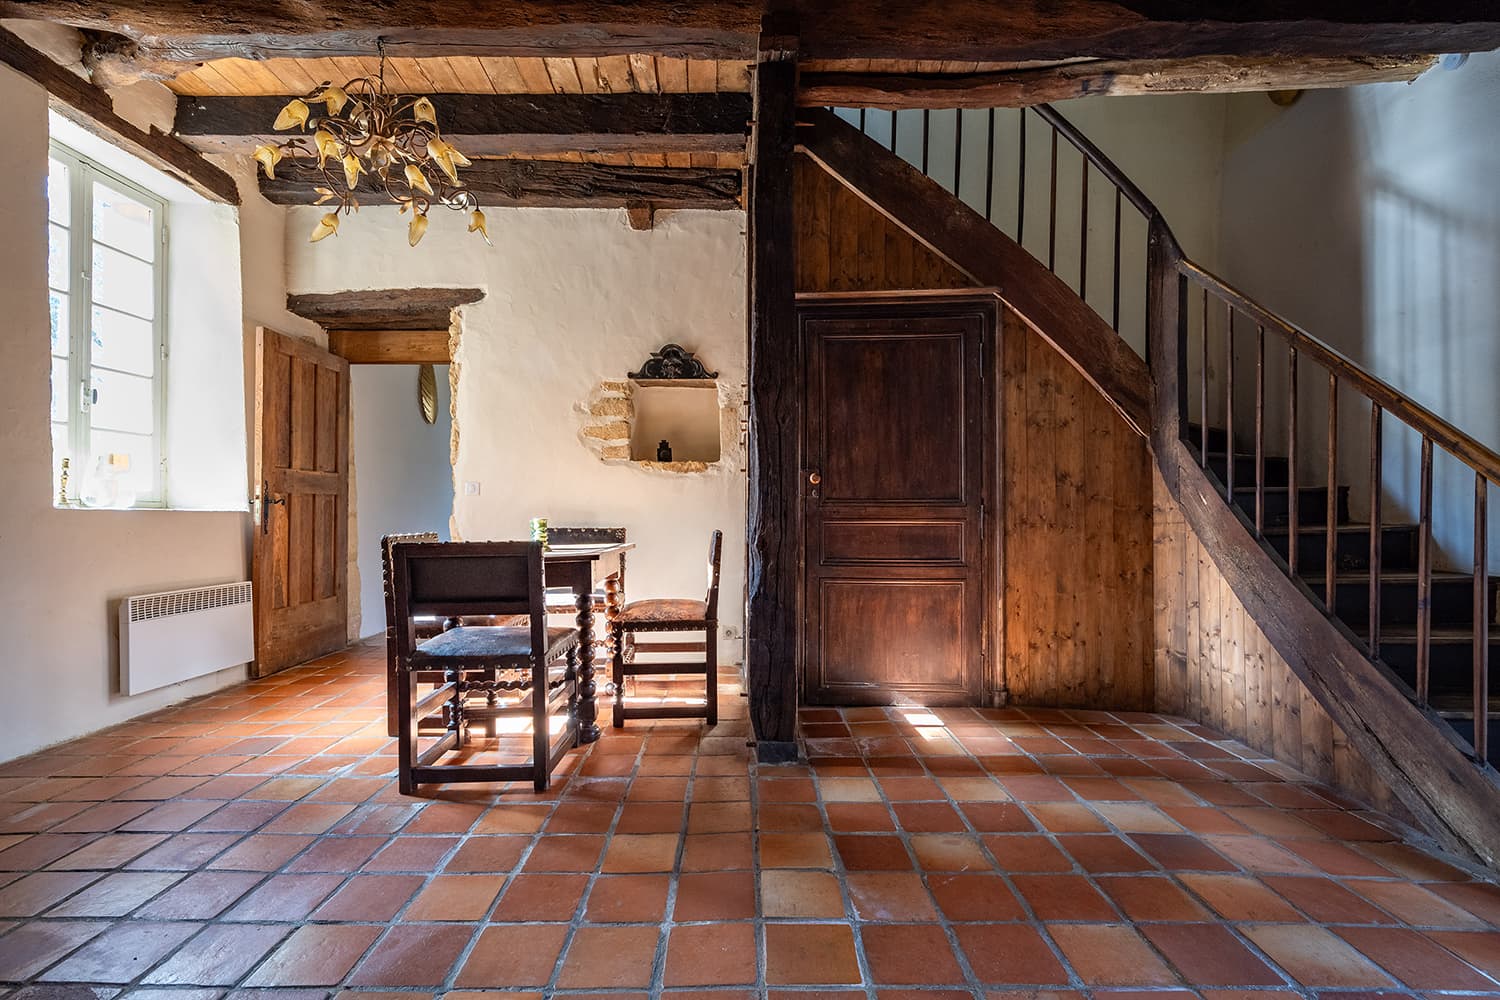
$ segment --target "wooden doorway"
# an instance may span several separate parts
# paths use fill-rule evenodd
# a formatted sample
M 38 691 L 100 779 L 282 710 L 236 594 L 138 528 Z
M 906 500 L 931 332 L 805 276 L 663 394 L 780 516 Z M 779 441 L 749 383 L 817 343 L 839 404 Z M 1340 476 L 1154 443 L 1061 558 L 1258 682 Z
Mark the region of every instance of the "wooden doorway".
M 347 583 L 349 362 L 309 343 L 259 327 L 256 336 L 255 482 L 258 493 L 252 564 L 256 641 L 255 676 L 263 676 L 342 648 L 347 642 Z
M 993 356 L 994 307 L 964 302 L 876 302 L 808 305 L 798 310 L 804 372 L 802 463 L 804 608 L 801 639 L 804 701 L 810 704 L 977 704 L 984 701 L 992 560 L 987 558 L 984 531 L 986 485 L 993 471 L 984 441 L 994 440 L 986 370 Z

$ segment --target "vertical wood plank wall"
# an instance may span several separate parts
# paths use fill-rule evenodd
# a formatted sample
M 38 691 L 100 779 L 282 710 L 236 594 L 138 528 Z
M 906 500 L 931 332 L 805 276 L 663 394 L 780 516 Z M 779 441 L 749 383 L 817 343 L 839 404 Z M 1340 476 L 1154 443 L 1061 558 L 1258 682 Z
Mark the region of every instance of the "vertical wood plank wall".
M 1409 821 L 1405 809 L 1360 756 L 1350 749 L 1345 735 L 1272 647 L 1230 589 L 1157 474 L 1153 474 L 1154 518 L 1154 637 L 1157 710 L 1183 715 L 1239 740 L 1357 800 Z
M 803 154 L 795 161 L 796 287 L 799 292 L 841 292 L 895 290 L 958 289 L 974 287 L 966 276 L 938 257 Z
M 1010 310 L 1002 311 L 1002 418 L 1004 457 L 1005 586 L 1004 591 L 1005 676 L 1011 699 L 1016 704 L 1149 710 L 1154 704 L 1151 620 L 1152 541 L 1151 461 L 1147 444 L 1064 357 Z
M 990 662 L 1014 704 L 1147 710 L 1153 706 L 1151 465 L 1147 444 L 1051 345 L 1002 305 L 999 364 L 1002 440 L 996 443 L 1003 463 L 1001 509 L 990 511 L 989 523 L 1004 532 L 1004 581 L 996 613 L 1003 624 L 1003 663 Z M 905 291 L 972 288 L 966 276 L 936 256 L 810 160 L 799 155 L 796 165 L 796 271 L 798 292 Z

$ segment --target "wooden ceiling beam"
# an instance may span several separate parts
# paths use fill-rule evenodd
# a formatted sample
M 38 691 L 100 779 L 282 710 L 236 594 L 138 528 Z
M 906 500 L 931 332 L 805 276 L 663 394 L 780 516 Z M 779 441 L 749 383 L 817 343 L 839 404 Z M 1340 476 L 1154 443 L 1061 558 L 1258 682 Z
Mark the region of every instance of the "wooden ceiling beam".
M 461 178 L 482 206 L 537 207 L 623 207 L 632 203 L 646 202 L 659 209 L 701 208 L 706 209 L 738 208 L 741 188 L 741 171 L 732 169 L 635 167 L 551 160 L 477 160 L 461 171 Z M 261 194 L 274 203 L 288 205 L 310 204 L 318 197 L 313 189 L 326 183 L 314 164 L 281 162 L 275 180 L 260 177 Z M 373 199 L 369 204 L 379 204 L 382 199 Z
M 1068 0 L 799 0 L 801 56 L 807 59 L 857 58 L 996 62 L 1061 61 L 1073 58 L 1152 59 L 1218 55 L 1297 57 L 1475 51 L 1500 47 L 1500 9 L 1489 0 L 1301 0 Z M 322 0 L 315 4 L 264 0 L 218 5 L 192 0 L 0 0 L 0 17 L 41 18 L 123 35 L 135 42 L 138 59 L 187 62 L 232 56 L 251 58 L 371 55 L 380 37 L 394 56 L 588 56 L 650 53 L 701 58 L 750 59 L 755 51 L 763 0 L 634 0 L 523 0 L 483 4 L 417 0 L 373 7 L 364 0 Z
M 1411 81 L 1435 64 L 1436 55 L 1308 58 L 1290 61 L 1260 57 L 1200 57 L 1184 60 L 1095 61 L 991 73 L 950 74 L 803 73 L 798 97 L 800 106 L 885 109 L 1022 107 L 1090 96 L 1177 93 L 1219 93 L 1327 88 L 1378 82 Z
M 171 176 L 211 200 L 236 205 L 240 202 L 237 184 L 231 176 L 176 138 L 155 129 L 145 131 L 122 118 L 114 111 L 113 101 L 106 92 L 28 45 L 14 33 L 0 27 L 0 61 L 36 82 L 47 91 L 52 109 L 92 133 L 121 148 Z
M 565 152 L 743 152 L 752 108 L 748 93 L 656 94 L 626 93 L 614 94 L 432 94 L 446 138 L 451 139 L 470 157 Z M 290 96 L 212 97 L 182 97 L 178 99 L 174 133 L 199 148 L 246 150 L 267 139 L 286 138 L 288 133 L 273 134 L 269 126 Z

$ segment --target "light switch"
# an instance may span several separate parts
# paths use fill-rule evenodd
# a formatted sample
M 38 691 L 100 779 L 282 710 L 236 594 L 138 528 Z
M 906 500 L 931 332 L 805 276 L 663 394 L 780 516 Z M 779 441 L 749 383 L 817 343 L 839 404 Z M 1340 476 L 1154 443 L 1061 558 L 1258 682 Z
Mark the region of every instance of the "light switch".
M 481 492 L 481 484 L 477 481 L 465 481 L 463 485 L 463 493 L 467 496 L 478 496 Z

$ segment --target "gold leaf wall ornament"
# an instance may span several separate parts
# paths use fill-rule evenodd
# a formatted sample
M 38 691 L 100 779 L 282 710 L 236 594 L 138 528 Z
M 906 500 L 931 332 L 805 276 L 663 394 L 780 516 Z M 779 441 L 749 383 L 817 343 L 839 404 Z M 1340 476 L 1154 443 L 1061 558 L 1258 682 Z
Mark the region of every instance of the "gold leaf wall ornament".
M 435 424 L 437 413 L 437 396 L 435 370 L 433 364 L 422 364 L 419 369 L 418 378 L 419 402 L 421 414 L 425 422 L 429 424 Z

